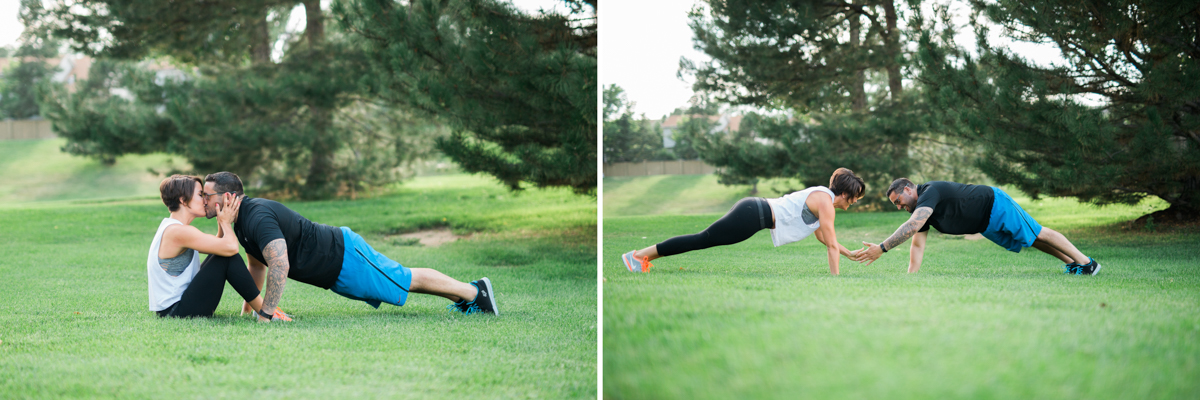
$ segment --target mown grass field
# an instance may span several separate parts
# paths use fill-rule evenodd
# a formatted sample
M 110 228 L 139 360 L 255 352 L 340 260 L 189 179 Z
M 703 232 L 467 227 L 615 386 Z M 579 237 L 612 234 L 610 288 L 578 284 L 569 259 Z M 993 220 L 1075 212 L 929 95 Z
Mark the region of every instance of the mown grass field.
M 242 301 L 228 286 L 215 318 L 190 320 L 160 319 L 147 309 L 146 253 L 156 226 L 168 214 L 161 202 L 144 196 L 6 203 L 0 210 L 0 274 L 7 282 L 0 291 L 0 398 L 595 398 L 597 369 L 596 199 L 556 190 L 512 193 L 487 178 L 462 175 L 415 179 L 373 198 L 350 201 L 294 202 L 284 203 L 316 222 L 349 227 L 362 234 L 377 250 L 409 267 L 433 267 L 464 282 L 486 276 L 494 283 L 501 316 L 449 314 L 445 299 L 414 294 L 404 307 L 382 306 L 379 310 L 312 286 L 290 281 L 280 306 L 295 316 L 293 323 L 260 324 L 236 314 Z M 431 227 L 447 227 L 470 238 L 438 247 L 413 246 L 388 235 Z M 195 223 L 205 232 L 215 232 L 214 221 L 200 219 Z M 5 181 L 3 193 L 19 193 L 25 188 L 12 189 Z M 125 176 L 112 170 L 89 173 Z
M 1066 276 L 1057 260 L 1030 248 L 1017 255 L 986 241 L 931 233 L 920 273 L 907 275 L 908 246 L 895 249 L 868 267 L 841 258 L 841 276 L 830 276 L 823 247 L 814 238 L 775 249 L 765 231 L 742 243 L 659 259 L 649 274 L 628 273 L 619 258 L 620 253 L 651 245 L 670 237 L 701 231 L 746 193 L 681 177 L 626 178 L 620 185 L 642 204 L 699 204 L 709 201 L 682 195 L 668 188 L 691 185 L 693 192 L 721 193 L 723 200 L 700 214 L 615 215 L 614 209 L 637 208 L 634 201 L 608 197 L 610 180 L 605 179 L 603 273 L 604 342 L 603 397 L 614 399 L 673 398 L 798 398 L 887 399 L 973 398 L 1200 399 L 1200 235 L 1196 230 L 1124 231 L 1118 223 L 1166 206 L 1158 200 L 1132 206 L 1098 208 L 1059 198 L 1035 202 L 1008 190 L 1043 225 L 1059 230 L 1104 266 L 1098 276 Z M 881 241 L 908 217 L 908 213 L 838 213 L 838 241 L 854 250 L 864 240 Z
M 0 207 L 33 202 L 109 199 L 126 199 L 134 197 L 157 197 L 160 180 L 146 170 L 153 169 L 165 172 L 174 168 L 185 168 L 188 164 L 181 158 L 160 154 L 123 156 L 116 165 L 106 166 L 95 160 L 69 155 L 58 150 L 67 143 L 65 139 L 49 139 L 45 140 L 8 140 L 0 141 L 0 177 Z

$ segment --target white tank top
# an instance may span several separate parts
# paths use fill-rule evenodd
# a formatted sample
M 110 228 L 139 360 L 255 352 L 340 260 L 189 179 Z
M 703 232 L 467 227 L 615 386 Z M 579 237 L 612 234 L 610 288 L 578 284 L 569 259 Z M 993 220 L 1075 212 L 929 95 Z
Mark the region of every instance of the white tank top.
M 806 201 L 810 194 L 817 192 L 826 193 L 833 199 L 835 196 L 831 190 L 822 186 L 817 186 L 788 194 L 782 197 L 773 199 L 767 199 L 775 218 L 775 229 L 771 230 L 773 245 L 777 247 L 803 239 L 815 232 L 820 226 L 819 220 L 814 219 L 811 223 L 806 221 L 803 214 L 808 213 L 809 218 L 813 218 L 814 214 L 807 210 Z
M 166 227 L 177 224 L 183 225 L 180 221 L 170 218 L 165 218 L 160 225 L 150 247 L 147 262 L 149 305 L 150 311 L 162 311 L 180 300 L 181 296 L 199 270 L 199 252 L 193 252 L 192 260 L 179 276 L 171 276 L 159 266 L 158 255 L 163 234 Z

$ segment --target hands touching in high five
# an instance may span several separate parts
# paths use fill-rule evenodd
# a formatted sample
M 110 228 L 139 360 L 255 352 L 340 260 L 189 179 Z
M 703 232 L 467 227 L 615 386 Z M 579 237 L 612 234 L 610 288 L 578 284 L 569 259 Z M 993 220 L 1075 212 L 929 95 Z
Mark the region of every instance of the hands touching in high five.
M 862 242 L 864 247 L 860 249 L 851 251 L 849 258 L 854 261 L 861 263 L 868 266 L 883 255 L 883 251 L 879 244 L 870 243 L 866 241 Z

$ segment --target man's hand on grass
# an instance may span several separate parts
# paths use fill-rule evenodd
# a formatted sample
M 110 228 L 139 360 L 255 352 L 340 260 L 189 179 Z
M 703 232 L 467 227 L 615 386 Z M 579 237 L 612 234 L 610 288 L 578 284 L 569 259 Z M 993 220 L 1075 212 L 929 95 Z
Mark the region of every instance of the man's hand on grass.
M 862 249 L 858 249 L 850 251 L 846 258 L 848 258 L 853 261 L 857 261 L 858 255 L 868 249 L 864 246 Z
M 870 243 L 863 241 L 864 249 L 857 250 L 852 260 L 863 263 L 868 266 L 880 257 L 883 252 L 881 247 L 877 244 Z

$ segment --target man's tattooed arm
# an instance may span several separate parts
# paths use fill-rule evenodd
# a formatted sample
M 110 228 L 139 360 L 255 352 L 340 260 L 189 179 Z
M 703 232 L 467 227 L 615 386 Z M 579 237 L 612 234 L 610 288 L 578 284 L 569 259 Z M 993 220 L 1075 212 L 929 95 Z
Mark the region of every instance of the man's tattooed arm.
M 881 245 L 888 250 L 892 250 L 912 237 L 922 228 L 932 213 L 932 208 L 926 207 L 922 207 L 916 209 L 910 218 L 896 230 L 894 234 L 884 241 Z
M 265 290 L 263 294 L 263 300 L 262 311 L 266 313 L 274 313 L 279 302 L 286 283 L 288 272 L 290 268 L 288 257 L 286 241 L 283 239 L 276 239 L 267 244 L 263 251 L 263 256 L 269 268 L 265 284 Z

